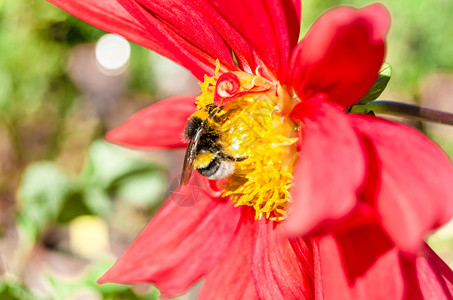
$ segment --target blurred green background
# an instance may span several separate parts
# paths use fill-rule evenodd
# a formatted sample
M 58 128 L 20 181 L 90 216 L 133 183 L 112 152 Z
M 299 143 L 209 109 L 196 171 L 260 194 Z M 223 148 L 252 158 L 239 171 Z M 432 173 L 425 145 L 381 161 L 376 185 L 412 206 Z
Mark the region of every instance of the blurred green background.
M 94 282 L 127 247 L 165 199 L 168 183 L 179 173 L 182 160 L 182 151 L 163 151 L 141 152 L 122 149 L 104 142 L 102 138 L 106 131 L 118 125 L 140 109 L 164 97 L 180 94 L 188 94 L 197 92 L 196 81 L 184 70 L 136 45 L 130 45 L 130 59 L 126 67 L 115 73 L 104 72 L 96 67 L 95 44 L 105 33 L 78 20 L 42 0 L 0 0 L 0 275 L 0 299 L 158 299 L 158 292 L 149 286 L 130 287 L 110 284 L 99 286 Z M 453 112 L 453 0 L 388 0 L 384 2 L 393 15 L 386 61 L 393 66 L 393 76 L 382 98 L 413 103 Z M 366 5 L 368 1 L 311 0 L 303 3 L 303 33 L 324 10 L 339 4 Z M 418 123 L 411 123 L 434 139 L 453 156 L 453 130 L 447 126 Z M 447 227 L 429 240 L 449 264 L 453 263 L 453 231 Z

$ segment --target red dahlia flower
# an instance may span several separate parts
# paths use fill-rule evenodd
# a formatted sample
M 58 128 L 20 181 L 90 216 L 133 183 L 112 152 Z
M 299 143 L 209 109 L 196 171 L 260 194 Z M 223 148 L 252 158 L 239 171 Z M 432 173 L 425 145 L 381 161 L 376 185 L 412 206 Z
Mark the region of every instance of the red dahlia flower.
M 219 132 L 226 136 L 218 150 L 225 147 L 235 163 L 234 172 L 224 180 L 210 180 L 195 173 L 192 183 L 181 188 L 179 194 L 189 194 L 197 181 L 205 187 L 201 201 L 192 207 L 182 207 L 169 200 L 117 263 L 101 278 L 101 282 L 154 282 L 166 297 L 178 296 L 197 280 L 204 276 L 200 299 L 419 299 L 451 299 L 453 273 L 423 241 L 426 234 L 449 220 L 453 212 L 453 170 L 449 160 L 439 148 L 414 129 L 373 116 L 346 114 L 345 109 L 358 101 L 372 85 L 383 62 L 390 15 L 383 6 L 376 4 L 360 9 L 342 7 L 331 10 L 319 18 L 304 38 L 298 43 L 300 20 L 300 2 L 296 0 L 257 0 L 243 1 L 171 0 L 165 1 L 143 0 L 49 0 L 92 25 L 114 32 L 170 58 L 188 69 L 201 81 L 201 93 L 196 97 L 184 96 L 163 100 L 140 112 L 107 136 L 108 140 L 127 146 L 143 148 L 187 146 L 180 138 L 188 118 L 206 114 L 209 107 L 222 107 L 215 116 Z M 208 167 L 216 154 L 199 151 L 194 167 L 200 170 Z

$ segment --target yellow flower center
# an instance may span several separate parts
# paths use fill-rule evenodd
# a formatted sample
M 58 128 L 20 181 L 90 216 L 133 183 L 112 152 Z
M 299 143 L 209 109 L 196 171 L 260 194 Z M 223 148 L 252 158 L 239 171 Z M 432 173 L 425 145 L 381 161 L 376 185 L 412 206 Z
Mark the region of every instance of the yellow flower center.
M 231 72 L 239 79 L 240 87 L 231 95 L 232 84 L 228 83 L 218 82 L 219 76 L 210 77 L 206 76 L 204 82 L 200 84 L 202 90 L 197 99 L 198 112 L 202 111 L 215 104 L 223 108 L 216 113 L 216 119 L 221 129 L 222 143 L 227 153 L 236 159 L 234 173 L 222 184 L 224 196 L 229 196 L 235 206 L 246 205 L 254 208 L 256 220 L 263 217 L 273 220 L 281 220 L 285 218 L 288 204 L 291 200 L 290 190 L 294 165 L 297 159 L 296 140 L 297 126 L 283 112 L 282 108 L 288 100 L 288 94 L 275 83 L 271 82 L 260 76 L 241 72 Z M 209 160 L 208 154 L 203 154 L 197 160 L 196 164 L 205 165 Z M 216 93 L 221 97 L 220 103 L 215 103 Z

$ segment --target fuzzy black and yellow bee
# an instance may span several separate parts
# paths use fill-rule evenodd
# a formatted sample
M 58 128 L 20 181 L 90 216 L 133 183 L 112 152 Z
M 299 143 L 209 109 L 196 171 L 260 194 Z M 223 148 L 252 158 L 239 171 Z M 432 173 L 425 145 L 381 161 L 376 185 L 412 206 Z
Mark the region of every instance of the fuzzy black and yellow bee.
M 218 106 L 211 104 L 193 114 L 189 119 L 184 132 L 184 136 L 188 141 L 188 145 L 185 156 L 181 179 L 181 185 L 186 185 L 189 181 L 194 168 L 202 175 L 212 180 L 216 180 L 228 177 L 234 173 L 236 161 L 243 161 L 246 157 L 236 157 L 227 151 L 221 125 L 223 119 L 217 115 L 222 111 L 223 106 Z

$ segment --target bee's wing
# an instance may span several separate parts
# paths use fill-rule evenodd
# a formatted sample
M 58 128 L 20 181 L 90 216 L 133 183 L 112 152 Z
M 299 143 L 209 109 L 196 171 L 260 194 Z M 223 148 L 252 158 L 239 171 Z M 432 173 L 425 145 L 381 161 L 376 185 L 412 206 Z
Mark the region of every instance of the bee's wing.
M 185 155 L 182 173 L 181 177 L 180 186 L 185 185 L 187 185 L 191 177 L 192 172 L 196 155 L 197 146 L 201 137 L 203 126 L 200 126 L 197 130 L 193 138 L 189 140 L 189 142 Z

